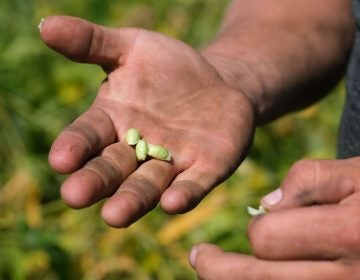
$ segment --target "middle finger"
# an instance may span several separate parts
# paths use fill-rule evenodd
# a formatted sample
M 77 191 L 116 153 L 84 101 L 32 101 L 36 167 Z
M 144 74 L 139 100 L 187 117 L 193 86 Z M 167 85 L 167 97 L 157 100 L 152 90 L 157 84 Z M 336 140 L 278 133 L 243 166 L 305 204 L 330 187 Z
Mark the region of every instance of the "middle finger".
M 140 218 L 156 206 L 159 201 L 162 194 L 173 179 L 175 175 L 173 164 L 168 162 L 153 159 L 144 163 L 124 181 L 118 190 L 104 205 L 102 211 L 102 215 L 105 221 L 110 225 L 116 227 L 126 227 Z

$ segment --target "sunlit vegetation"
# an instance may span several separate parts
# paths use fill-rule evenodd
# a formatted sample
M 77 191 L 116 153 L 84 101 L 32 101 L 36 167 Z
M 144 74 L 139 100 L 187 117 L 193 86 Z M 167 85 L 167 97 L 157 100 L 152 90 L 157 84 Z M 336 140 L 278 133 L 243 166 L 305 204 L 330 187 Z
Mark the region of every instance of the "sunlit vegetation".
M 37 26 L 41 18 L 49 15 L 64 14 L 82 17 L 97 23 L 115 27 L 134 26 L 155 30 L 180 39 L 197 48 L 201 47 L 216 34 L 227 0 L 182 0 L 166 1 L 144 0 L 0 0 L 0 273 L 0 279 L 92 279 L 96 280 L 105 279 L 195 279 L 195 274 L 188 264 L 187 255 L 192 245 L 198 242 L 213 242 L 228 250 L 251 253 L 246 236 L 246 227 L 250 218 L 246 212 L 246 205 L 258 206 L 259 197 L 280 184 L 290 165 L 300 158 L 333 158 L 336 152 L 337 127 L 344 97 L 342 85 L 318 105 L 258 129 L 251 154 L 234 175 L 209 195 L 196 209 L 185 215 L 169 216 L 157 209 L 127 229 L 113 229 L 105 225 L 98 214 L 102 203 L 83 210 L 73 210 L 64 205 L 59 195 L 59 187 L 64 178 L 51 171 L 47 162 L 47 154 L 52 141 L 60 131 L 90 104 L 96 93 L 99 84 L 105 76 L 99 67 L 72 63 L 48 49 L 39 38 Z

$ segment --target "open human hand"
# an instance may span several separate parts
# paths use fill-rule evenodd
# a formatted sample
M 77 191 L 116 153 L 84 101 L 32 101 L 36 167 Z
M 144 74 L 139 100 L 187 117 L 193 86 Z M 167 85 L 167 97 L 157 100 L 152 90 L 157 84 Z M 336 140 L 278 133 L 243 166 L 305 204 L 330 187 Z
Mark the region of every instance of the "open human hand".
M 300 161 L 293 166 L 280 188 L 263 199 L 262 204 L 270 209 L 269 213 L 254 218 L 249 228 L 249 237 L 255 256 L 248 256 L 240 254 L 224 252 L 214 245 L 202 244 L 194 247 L 190 256 L 190 261 L 197 271 L 200 279 L 206 280 L 219 279 L 242 279 L 251 280 L 255 279 L 300 280 L 345 280 L 360 279 L 360 179 L 359 175 L 360 165 L 360 156 L 345 160 L 306 160 Z
M 100 65 L 107 74 L 107 79 L 101 84 L 96 98 L 88 110 L 62 131 L 53 144 L 49 156 L 49 162 L 53 169 L 60 173 L 71 173 L 61 188 L 62 197 L 67 204 L 75 208 L 87 207 L 104 198 L 109 197 L 102 209 L 103 219 L 110 225 L 116 227 L 126 227 L 147 213 L 161 201 L 162 208 L 169 213 L 180 213 L 192 209 L 214 187 L 229 176 L 245 157 L 252 140 L 254 128 L 254 111 L 250 101 L 246 95 L 228 86 L 220 77 L 214 68 L 196 51 L 184 43 L 157 33 L 141 29 L 129 28 L 113 29 L 93 24 L 82 19 L 64 16 L 54 16 L 44 20 L 40 27 L 42 39 L 49 47 L 75 61 Z M 144 138 L 151 143 L 163 145 L 172 153 L 172 162 L 166 162 L 153 159 L 140 163 L 136 161 L 134 149 L 125 143 L 124 136 L 127 130 L 132 127 L 138 128 Z

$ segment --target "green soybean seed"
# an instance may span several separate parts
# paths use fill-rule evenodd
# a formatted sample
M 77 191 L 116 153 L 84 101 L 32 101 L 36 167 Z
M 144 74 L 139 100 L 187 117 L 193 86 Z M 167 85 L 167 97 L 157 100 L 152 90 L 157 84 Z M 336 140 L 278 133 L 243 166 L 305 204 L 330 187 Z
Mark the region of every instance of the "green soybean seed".
M 171 155 L 167 149 L 159 145 L 152 144 L 148 144 L 148 155 L 154 158 L 161 160 L 170 161 L 171 159 Z
M 139 142 L 140 138 L 141 138 L 140 133 L 136 128 L 130 128 L 126 133 L 126 142 L 130 145 L 135 145 Z
M 136 145 L 135 151 L 136 155 L 138 161 L 142 161 L 146 159 L 148 152 L 148 144 L 143 140 L 139 140 Z
M 263 206 L 259 206 L 259 208 L 258 209 L 248 206 L 247 209 L 248 214 L 252 216 L 256 216 L 264 214 L 266 214 L 266 210 Z

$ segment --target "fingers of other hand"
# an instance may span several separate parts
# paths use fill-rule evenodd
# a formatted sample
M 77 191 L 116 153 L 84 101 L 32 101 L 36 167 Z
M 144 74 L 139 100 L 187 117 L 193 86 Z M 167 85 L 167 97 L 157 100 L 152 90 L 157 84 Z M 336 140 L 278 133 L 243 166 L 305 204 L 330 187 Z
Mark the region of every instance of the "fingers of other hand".
M 255 257 L 232 253 L 228 253 L 213 245 L 207 244 L 201 244 L 194 247 L 189 257 L 192 265 L 195 268 L 200 279 L 205 280 L 231 279 L 242 280 L 240 279 L 248 280 L 269 279 L 286 280 L 290 279 L 299 280 L 310 280 L 353 279 L 354 272 L 351 267 L 344 265 L 339 262 L 327 261 L 309 262 L 311 261 L 272 261 L 260 260 Z
M 346 258 L 359 255 L 360 251 L 360 207 L 357 205 L 324 205 L 310 207 L 289 209 L 271 212 L 253 219 L 249 227 L 248 235 L 255 255 L 262 258 L 279 260 L 312 259 L 336 259 L 344 257 Z
M 94 24 L 82 19 L 66 16 L 52 16 L 45 19 L 41 25 L 41 36 L 44 41 L 49 47 L 71 59 L 80 62 L 93 63 L 98 64 L 104 67 L 110 67 L 121 62 L 120 58 L 126 51 L 134 37 L 135 33 L 130 32 L 126 29 L 117 30 Z
M 337 203 L 352 194 L 360 183 L 360 178 L 357 173 L 360 167 L 360 158 L 353 158 L 345 160 L 303 160 L 298 162 L 293 165 L 284 181 L 279 189 L 271 194 L 263 198 L 261 202 L 266 208 L 275 209 L 311 205 L 316 204 Z
M 359 255 L 360 251 L 360 220 L 359 216 L 360 210 L 359 204 L 354 202 L 360 198 L 357 192 L 359 183 L 358 171 L 360 162 L 358 158 L 343 160 L 304 160 L 296 163 L 290 170 L 280 188 L 262 199 L 262 204 L 271 210 L 268 214 L 256 217 L 249 226 L 249 238 L 255 255 L 263 259 L 276 260 L 303 260 L 308 259 L 321 260 L 350 259 Z M 328 279 L 348 279 L 343 277 L 332 277 Z M 312 207 L 299 208 L 311 205 Z
M 167 162 L 156 160 L 149 160 L 143 164 L 123 182 L 121 186 L 115 194 L 107 201 L 103 207 L 102 212 L 103 219 L 110 225 L 114 227 L 126 227 L 140 218 L 156 206 L 160 199 L 161 195 L 168 186 L 173 178 L 174 174 L 173 166 Z
M 62 132 L 54 142 L 49 153 L 49 162 L 53 169 L 60 173 L 69 173 L 73 172 L 81 167 L 89 157 L 94 155 L 100 151 L 105 147 L 115 141 L 116 135 L 112 121 L 102 109 L 91 108 L 82 115 L 65 129 Z

